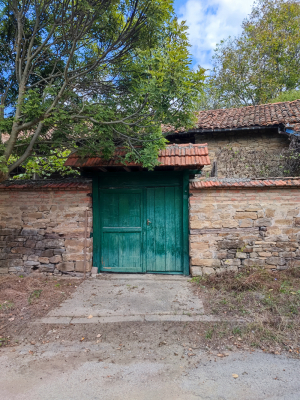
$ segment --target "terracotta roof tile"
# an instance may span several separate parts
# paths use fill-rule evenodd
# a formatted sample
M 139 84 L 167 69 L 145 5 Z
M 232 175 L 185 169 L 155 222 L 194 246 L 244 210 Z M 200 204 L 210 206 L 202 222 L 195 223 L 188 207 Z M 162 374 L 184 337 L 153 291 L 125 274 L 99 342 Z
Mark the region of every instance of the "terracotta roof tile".
M 260 179 L 256 179 L 242 178 L 238 179 L 230 178 L 226 178 L 222 179 L 212 178 L 205 180 L 194 181 L 190 183 L 190 189 L 197 189 L 220 188 L 234 188 L 257 187 L 300 187 L 300 176 L 295 178 L 282 178 Z
M 70 190 L 74 189 L 79 190 L 87 190 L 92 189 L 92 181 L 84 179 L 67 179 L 65 180 L 13 180 L 5 181 L 0 184 L 0 190 L 6 189 L 13 190 L 29 189 L 32 190 L 45 190 L 49 189 L 54 190 L 52 189 L 63 190 Z
M 273 103 L 254 106 L 250 106 L 238 108 L 210 110 L 197 112 L 197 122 L 194 129 L 204 130 L 229 129 L 256 126 L 270 126 L 282 124 L 292 129 L 297 132 L 300 132 L 300 100 L 296 100 L 291 102 L 287 102 Z M 185 129 L 181 128 L 176 130 L 171 126 L 164 124 L 162 128 L 164 133 L 173 132 L 185 132 Z
M 198 168 L 206 165 L 210 165 L 210 160 L 208 154 L 207 144 L 174 144 L 166 146 L 166 148 L 160 151 L 158 159 L 160 166 L 180 166 Z M 101 166 L 104 167 L 141 166 L 141 164 L 137 164 L 133 162 L 126 162 L 121 159 L 127 153 L 122 149 L 115 152 L 114 156 L 111 159 L 107 160 L 100 157 L 89 157 L 82 159 L 77 156 L 76 153 L 70 156 L 65 163 L 65 166 L 78 167 L 97 167 Z

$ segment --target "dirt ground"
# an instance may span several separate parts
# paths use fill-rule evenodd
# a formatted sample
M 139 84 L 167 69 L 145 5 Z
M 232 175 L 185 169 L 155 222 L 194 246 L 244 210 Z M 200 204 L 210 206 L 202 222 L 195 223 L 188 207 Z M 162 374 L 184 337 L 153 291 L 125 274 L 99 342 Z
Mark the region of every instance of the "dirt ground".
M 242 347 L 241 342 L 252 348 L 258 348 L 276 354 L 287 352 L 299 358 L 300 346 L 300 268 L 292 268 L 287 270 L 274 272 L 265 270 L 249 269 L 239 273 L 228 273 L 200 278 L 194 278 L 194 289 L 203 300 L 206 313 L 226 318 L 243 318 L 246 322 L 234 325 L 223 324 L 224 331 L 220 325 L 214 325 L 211 329 L 210 335 L 213 340 L 218 336 L 231 337 L 236 347 Z
M 0 286 L 1 321 L 0 374 L 1 397 L 10 400 L 84 400 L 154 400 L 161 398 L 168 400 L 193 400 L 197 399 L 228 400 L 255 400 L 260 399 L 297 400 L 300 388 L 298 377 L 300 372 L 299 353 L 295 344 L 299 337 L 293 336 L 288 343 L 289 328 L 283 329 L 283 336 L 279 336 L 277 326 L 275 338 L 265 333 L 270 330 L 274 335 L 274 328 L 270 327 L 270 323 L 259 325 L 253 312 L 256 308 L 256 302 L 251 309 L 249 297 L 254 289 L 241 290 L 236 288 L 228 293 L 229 285 L 236 284 L 236 276 L 225 277 L 222 282 L 199 280 L 191 284 L 191 290 L 196 291 L 204 302 L 206 312 L 225 317 L 221 322 L 142 322 L 55 324 L 42 324 L 37 321 L 48 314 L 49 310 L 56 308 L 80 286 L 81 280 L 74 278 L 60 278 L 36 276 L 23 278 L 11 276 L 1 278 Z M 266 289 L 257 284 L 254 292 L 264 295 Z M 266 309 L 262 310 L 261 317 L 266 317 L 267 306 L 262 303 Z M 240 317 L 244 316 L 243 310 L 249 311 L 242 322 Z M 275 294 L 278 308 L 280 303 Z M 290 291 L 297 290 L 288 286 Z M 282 309 L 286 310 L 287 302 Z
M 259 349 L 275 354 L 287 353 L 295 358 L 299 357 L 300 345 L 299 313 L 300 299 L 300 278 L 296 277 L 292 279 L 288 273 L 262 276 L 242 276 L 240 281 L 236 283 L 236 275 L 195 280 L 191 287 L 204 301 L 206 313 L 221 316 L 225 321 L 217 322 L 162 322 L 148 323 L 128 322 L 101 325 L 95 324 L 32 324 L 36 319 L 46 316 L 49 311 L 57 307 L 75 291 L 82 281 L 76 278 L 60 278 L 37 276 L 24 277 L 8 276 L 1 279 L 0 284 L 0 346 L 17 346 L 21 344 L 43 345 L 50 342 L 62 342 L 67 341 L 100 343 L 106 342 L 119 343 L 121 349 L 130 346 L 134 342 L 141 342 L 144 349 L 149 350 L 153 357 L 160 357 L 166 344 L 176 343 L 182 350 L 181 355 L 192 359 L 194 349 L 216 352 L 221 358 L 233 351 L 242 350 L 249 352 Z M 290 308 L 295 312 L 290 317 Z M 271 285 L 273 294 L 269 294 Z
M 25 277 L 12 275 L 0 277 L 0 346 L 16 343 L 16 340 L 22 339 L 23 333 L 27 329 L 31 322 L 38 318 L 45 316 L 49 311 L 60 305 L 62 301 L 69 297 L 80 284 L 83 280 L 76 278 L 61 278 L 47 277 L 40 275 L 33 275 Z

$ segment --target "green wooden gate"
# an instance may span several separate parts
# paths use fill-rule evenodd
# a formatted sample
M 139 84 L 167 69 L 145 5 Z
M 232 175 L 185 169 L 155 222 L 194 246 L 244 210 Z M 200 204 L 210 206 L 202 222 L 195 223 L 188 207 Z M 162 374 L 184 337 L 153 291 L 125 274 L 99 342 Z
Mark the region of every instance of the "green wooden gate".
M 99 272 L 103 271 L 112 272 L 189 274 L 188 245 L 188 230 L 187 177 L 182 173 L 168 173 L 147 172 L 143 173 L 119 174 L 109 173 L 97 175 L 93 181 L 94 241 L 94 260 L 93 265 L 98 267 Z

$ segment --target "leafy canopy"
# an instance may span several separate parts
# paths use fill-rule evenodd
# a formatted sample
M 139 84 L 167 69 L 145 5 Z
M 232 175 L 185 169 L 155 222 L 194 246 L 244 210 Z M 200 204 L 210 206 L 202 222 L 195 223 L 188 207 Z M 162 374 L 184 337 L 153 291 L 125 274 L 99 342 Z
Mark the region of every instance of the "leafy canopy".
M 175 126 L 193 126 L 192 104 L 202 90 L 204 75 L 204 70 L 190 71 L 189 44 L 184 23 L 179 24 L 174 16 L 171 0 L 16 0 L 0 0 L 0 96 L 1 100 L 0 131 L 6 135 L 0 147 L 0 167 L 3 179 L 6 173 L 38 156 L 42 157 L 55 156 L 55 151 L 61 155 L 65 149 L 78 151 L 81 155 L 99 153 L 109 158 L 117 147 L 126 147 L 127 153 L 126 158 L 142 162 L 145 167 L 152 168 L 156 163 L 158 152 L 166 143 L 161 131 L 161 123 L 169 123 Z
M 249 105 L 264 104 L 286 92 L 299 88 L 300 82 L 300 3 L 296 0 L 259 0 L 254 4 L 251 14 L 243 23 L 243 32 L 239 37 L 223 40 L 216 48 L 213 59 L 213 67 L 207 92 L 208 102 L 213 103 L 214 108 L 231 107 L 237 107 Z

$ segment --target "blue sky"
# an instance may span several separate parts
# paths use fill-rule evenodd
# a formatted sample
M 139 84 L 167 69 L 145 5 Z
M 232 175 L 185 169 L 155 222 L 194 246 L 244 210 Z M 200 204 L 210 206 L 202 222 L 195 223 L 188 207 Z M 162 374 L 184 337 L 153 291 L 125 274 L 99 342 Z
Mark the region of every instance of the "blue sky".
M 233 37 L 237 35 L 241 32 L 241 24 L 244 19 L 251 11 L 253 0 L 174 0 L 174 5 L 175 11 L 180 20 L 185 20 L 189 28 L 189 39 L 192 46 L 191 51 L 193 58 L 193 66 L 201 65 L 206 68 L 211 68 L 211 57 L 216 44 L 229 36 Z

